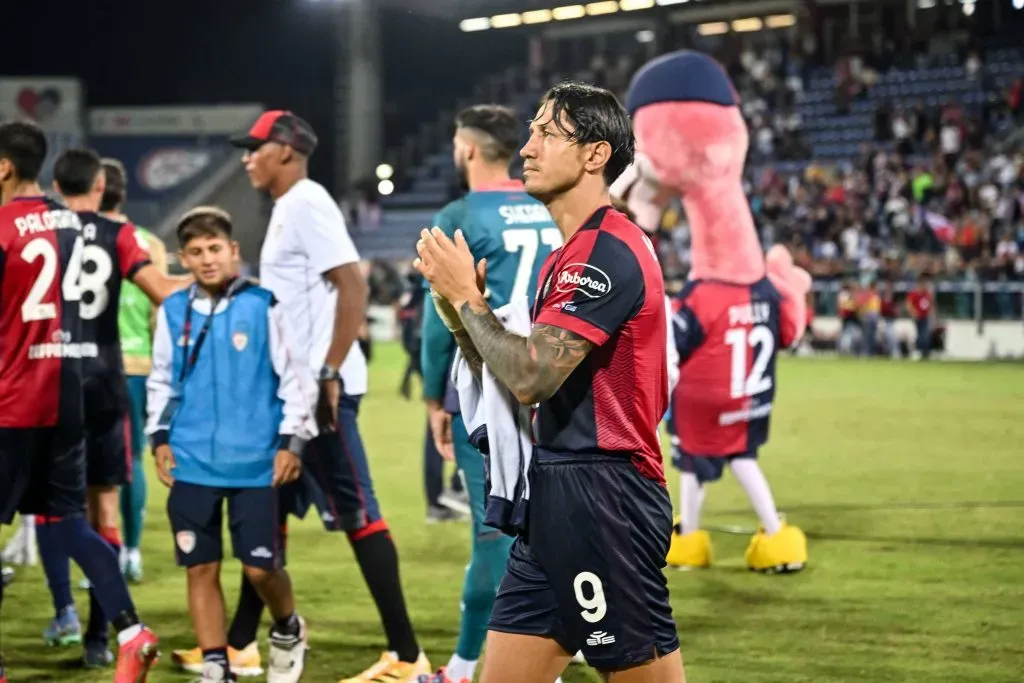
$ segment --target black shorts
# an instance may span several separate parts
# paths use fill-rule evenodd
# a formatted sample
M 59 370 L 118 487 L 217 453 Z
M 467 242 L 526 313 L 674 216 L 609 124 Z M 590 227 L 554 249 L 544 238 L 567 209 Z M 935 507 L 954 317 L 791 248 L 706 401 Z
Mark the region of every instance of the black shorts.
M 492 612 L 489 628 L 494 631 L 552 637 L 570 654 L 582 650 L 588 663 L 600 671 L 615 671 L 634 667 L 679 649 L 679 641 L 671 609 L 666 578 L 663 573 L 672 530 L 672 508 L 667 488 L 640 475 L 628 460 L 606 456 L 558 456 L 538 452 L 531 470 L 531 488 L 526 534 L 516 539 Z
M 85 445 L 80 430 L 67 431 L 54 427 L 37 428 L 0 428 L 0 524 L 10 524 L 16 512 L 51 517 L 67 517 L 84 514 L 86 481 Z
M 672 456 L 672 462 L 674 467 L 682 472 L 694 474 L 700 484 L 712 483 L 721 479 L 726 465 L 737 459 L 757 459 L 758 455 L 757 450 L 725 456 L 711 457 L 689 455 L 677 447 L 673 447 Z
M 283 488 L 282 503 L 288 513 L 303 519 L 310 506 L 315 505 L 326 530 L 354 532 L 377 527 L 382 521 L 382 514 L 376 498 L 368 461 L 357 424 L 360 396 L 343 395 L 339 403 L 337 432 L 323 432 L 308 443 L 303 456 L 303 471 L 299 480 Z
M 106 487 L 126 485 L 130 480 L 131 468 L 128 432 L 130 428 L 126 414 L 116 414 L 88 420 L 86 426 L 86 479 L 88 486 Z
M 223 559 L 223 503 L 227 500 L 229 528 L 235 557 L 244 565 L 271 571 L 283 568 L 285 564 L 285 537 L 282 514 L 279 504 L 279 490 L 271 487 L 248 489 L 210 487 L 175 481 L 168 497 L 167 510 L 175 543 L 176 557 L 179 566 L 189 567 L 219 562 Z

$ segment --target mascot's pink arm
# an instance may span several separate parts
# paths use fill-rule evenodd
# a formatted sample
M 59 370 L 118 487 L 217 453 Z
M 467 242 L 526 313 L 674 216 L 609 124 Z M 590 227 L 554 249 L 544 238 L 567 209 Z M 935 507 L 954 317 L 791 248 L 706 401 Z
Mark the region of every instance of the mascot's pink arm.
M 806 295 L 811 286 L 811 275 L 793 263 L 791 253 L 783 245 L 775 245 L 768 252 L 766 256 L 768 275 L 773 284 L 782 296 L 780 333 L 782 345 L 788 348 L 800 339 L 805 331 L 807 320 Z
M 691 233 L 691 279 L 712 279 L 740 284 L 754 283 L 766 275 L 765 260 L 742 184 L 742 174 L 749 137 L 739 108 L 700 102 L 668 102 L 645 106 L 637 112 L 633 122 L 639 152 L 646 157 L 659 184 L 676 189 L 682 198 Z

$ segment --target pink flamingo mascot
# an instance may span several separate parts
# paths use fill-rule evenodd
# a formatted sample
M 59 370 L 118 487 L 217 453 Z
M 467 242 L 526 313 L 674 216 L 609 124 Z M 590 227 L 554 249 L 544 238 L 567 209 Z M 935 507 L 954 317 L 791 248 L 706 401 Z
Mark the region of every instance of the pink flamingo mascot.
M 691 235 L 691 268 L 686 286 L 672 303 L 674 340 L 680 357 L 678 382 L 673 391 L 669 429 L 673 437 L 673 463 L 681 472 L 680 513 L 667 560 L 670 565 L 682 568 L 709 567 L 713 558 L 710 534 L 699 525 L 706 484 L 720 479 L 726 463 L 745 490 L 762 524 L 745 552 L 749 568 L 768 573 L 798 571 L 807 564 L 807 540 L 801 529 L 780 520 L 771 489 L 757 461 L 757 448 L 766 443 L 775 385 L 776 353 L 798 342 L 806 326 L 806 296 L 812 280 L 807 272 L 795 266 L 787 249 L 779 245 L 763 253 L 741 180 L 749 139 L 734 87 L 720 64 L 700 52 L 680 51 L 649 62 L 634 76 L 627 99 L 637 140 L 637 162 L 614 184 L 613 195 L 623 200 L 644 229 L 655 231 L 665 205 L 673 195 L 681 197 Z

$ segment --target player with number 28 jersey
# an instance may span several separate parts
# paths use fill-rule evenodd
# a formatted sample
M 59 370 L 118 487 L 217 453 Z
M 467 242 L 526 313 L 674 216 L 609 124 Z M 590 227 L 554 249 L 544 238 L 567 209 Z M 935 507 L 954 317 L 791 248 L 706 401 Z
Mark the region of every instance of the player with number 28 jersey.
M 98 355 L 84 362 L 84 391 L 87 413 L 110 413 L 123 416 L 128 408 L 122 354 L 120 346 L 118 318 L 120 294 L 123 282 L 132 280 L 136 273 L 151 262 L 148 251 L 136 236 L 135 227 L 129 223 L 118 222 L 94 212 L 79 212 L 85 247 L 83 253 L 82 299 L 80 309 L 84 338 L 98 346 Z

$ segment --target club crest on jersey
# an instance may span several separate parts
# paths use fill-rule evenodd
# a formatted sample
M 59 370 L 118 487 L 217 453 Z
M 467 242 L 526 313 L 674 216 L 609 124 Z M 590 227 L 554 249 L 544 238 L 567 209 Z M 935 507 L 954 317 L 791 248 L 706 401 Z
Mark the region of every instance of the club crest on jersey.
M 236 331 L 232 336 L 232 342 L 235 349 L 239 352 L 243 351 L 247 346 L 249 338 L 245 332 L 241 331 Z
M 176 534 L 176 543 L 181 552 L 187 555 L 194 551 L 196 544 L 196 536 L 194 532 L 190 531 L 181 531 Z
M 599 298 L 611 292 L 612 284 L 610 278 L 605 271 L 589 264 L 581 263 L 573 263 L 565 266 L 559 273 L 555 282 L 556 291 L 563 293 L 579 292 L 592 299 Z

